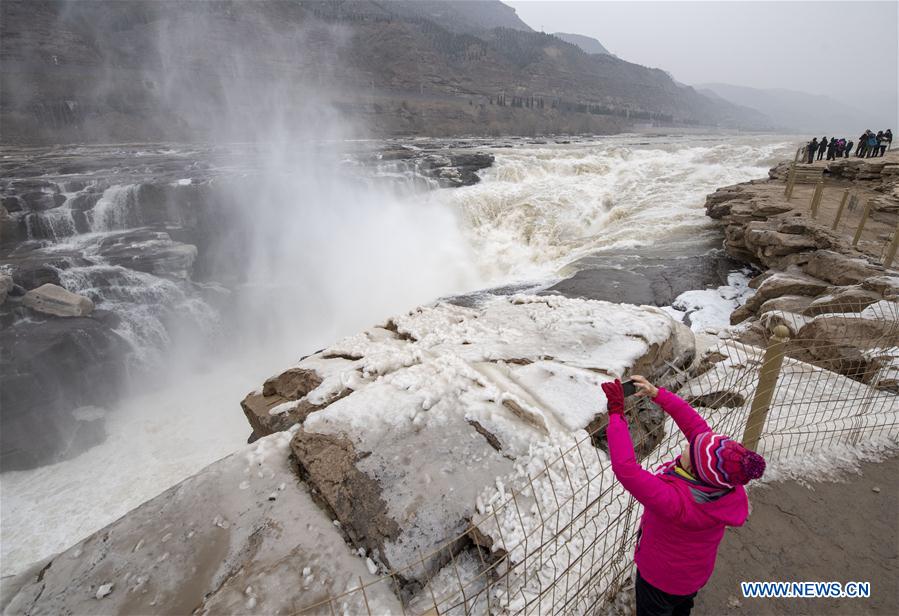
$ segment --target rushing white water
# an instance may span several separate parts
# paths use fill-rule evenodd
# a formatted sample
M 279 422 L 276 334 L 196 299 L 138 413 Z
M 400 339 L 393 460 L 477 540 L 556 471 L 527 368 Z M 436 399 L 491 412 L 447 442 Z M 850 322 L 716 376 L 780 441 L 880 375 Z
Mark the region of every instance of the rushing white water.
M 495 150 L 496 164 L 482 174 L 483 181 L 475 186 L 433 194 L 433 199 L 446 200 L 465 213 L 469 233 L 484 274 L 493 279 L 526 278 L 549 275 L 578 258 L 601 250 L 644 247 L 683 238 L 699 240 L 713 232 L 714 222 L 704 216 L 704 197 L 719 187 L 764 176 L 773 163 L 791 153 L 794 144 L 783 137 L 757 136 L 656 138 L 622 137 L 618 136 L 591 143 L 564 145 L 544 145 Z
M 788 138 L 765 136 L 642 137 L 624 136 L 568 145 L 535 145 L 495 150 L 496 163 L 476 186 L 397 194 L 364 184 L 335 185 L 336 177 L 286 181 L 281 170 L 244 196 L 251 218 L 239 239 L 258 247 L 245 282 L 231 289 L 228 301 L 241 304 L 222 353 L 202 351 L 200 360 L 184 371 L 178 358 L 203 347 L 201 341 L 218 326 L 218 314 L 185 284 L 92 259 L 90 246 L 108 232 L 136 226 L 132 187 L 114 186 L 106 191 L 89 218 L 92 233 L 68 239 L 61 249 L 78 250 L 93 262 L 65 271 L 63 284 L 93 297 L 99 306 L 123 317 L 119 330 L 138 351 L 176 366 L 166 387 L 141 391 L 107 414 L 108 440 L 71 460 L 33 470 L 3 473 L 2 574 L 20 571 L 31 562 L 57 552 L 215 460 L 238 448 L 250 431 L 237 403 L 267 376 L 341 336 L 384 320 L 387 316 L 441 296 L 499 284 L 552 277 L 576 258 L 611 248 L 641 248 L 678 238 L 699 239 L 713 234 L 713 225 L 704 215 L 704 196 L 720 186 L 763 176 L 774 160 L 792 153 Z M 167 315 L 184 315 L 193 326 L 172 331 Z M 397 167 L 388 173 L 407 178 L 408 169 Z

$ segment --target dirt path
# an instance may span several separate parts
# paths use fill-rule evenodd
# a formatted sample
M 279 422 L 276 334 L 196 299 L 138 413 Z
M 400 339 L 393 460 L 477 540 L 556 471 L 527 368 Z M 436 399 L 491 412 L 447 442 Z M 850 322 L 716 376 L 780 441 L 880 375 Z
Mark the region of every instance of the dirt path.
M 752 514 L 747 525 L 738 529 L 729 529 L 721 546 L 715 572 L 707 586 L 699 593 L 693 613 L 697 615 L 824 615 L 899 614 L 899 456 L 883 462 L 862 464 L 862 476 L 850 472 L 841 483 L 817 483 L 808 488 L 792 482 L 774 484 L 751 492 Z M 871 598 L 865 599 L 744 599 L 740 590 L 740 581 L 868 581 L 871 585 Z

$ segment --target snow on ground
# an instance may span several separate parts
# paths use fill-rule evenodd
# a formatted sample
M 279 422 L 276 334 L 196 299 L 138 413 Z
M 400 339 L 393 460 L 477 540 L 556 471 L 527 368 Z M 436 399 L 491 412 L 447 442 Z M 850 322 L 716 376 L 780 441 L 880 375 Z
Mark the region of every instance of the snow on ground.
M 730 315 L 737 308 L 745 303 L 756 291 L 748 286 L 750 279 L 748 270 L 730 273 L 726 284 L 715 289 L 693 290 L 685 292 L 678 296 L 670 307 L 665 307 L 666 312 L 676 319 L 683 321 L 688 318 L 691 329 L 697 333 L 718 334 L 730 326 Z
M 382 438 L 395 439 L 394 431 L 412 425 L 420 429 L 445 425 L 461 410 L 467 418 L 495 428 L 506 448 L 524 452 L 535 435 L 582 428 L 594 417 L 603 401 L 599 383 L 624 374 L 634 362 L 671 337 L 676 325 L 659 309 L 551 296 L 492 297 L 476 309 L 441 303 L 393 319 L 401 338 L 385 336 L 386 330 L 375 330 L 347 338 L 322 351 L 321 357 L 346 357 L 359 358 L 335 374 L 313 356 L 298 366 L 323 368 L 324 382 L 309 394 L 309 400 L 325 400 L 352 379 L 356 393 L 308 416 L 304 429 L 316 432 L 342 432 L 351 436 L 364 451 L 374 451 Z M 516 417 L 508 409 L 510 401 L 520 412 Z

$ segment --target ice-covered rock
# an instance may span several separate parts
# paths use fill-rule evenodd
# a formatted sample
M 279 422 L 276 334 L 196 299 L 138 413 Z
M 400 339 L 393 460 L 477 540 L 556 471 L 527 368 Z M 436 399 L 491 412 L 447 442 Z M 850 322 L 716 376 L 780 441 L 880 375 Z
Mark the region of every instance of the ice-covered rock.
M 174 241 L 167 232 L 148 229 L 137 229 L 109 234 L 98 243 L 96 250 L 109 264 L 118 265 L 132 269 L 158 275 L 184 279 L 190 278 L 194 262 L 197 256 L 197 246 Z
M 264 438 L 198 473 L 15 581 L 7 612 L 90 613 L 98 608 L 115 613 L 175 613 L 296 612 L 366 583 L 366 594 L 352 593 L 334 601 L 335 613 L 364 613 L 366 599 L 373 613 L 403 613 L 396 592 L 407 598 L 431 579 L 439 581 L 442 567 L 457 556 L 465 576 L 471 553 L 456 553 L 471 541 L 465 538 L 482 492 L 519 468 L 527 468 L 573 438 L 581 439 L 597 462 L 605 454 L 592 446 L 583 429 L 606 411 L 600 383 L 635 372 L 656 377 L 693 359 L 693 335 L 659 309 L 553 296 L 492 297 L 471 308 L 440 302 L 391 319 L 387 324 L 344 339 L 268 381 L 253 395 L 270 401 L 269 417 L 292 417 L 298 424 Z M 313 409 L 303 419 L 292 412 L 304 404 Z M 385 569 L 400 569 L 394 578 L 375 578 Z M 111 590 L 98 605 L 97 595 L 106 584 Z
M 304 394 L 298 407 L 321 406 L 307 414 L 291 445 L 303 475 L 338 519 L 352 541 L 390 569 L 414 565 L 404 572 L 404 582 L 423 581 L 445 563 L 450 552 L 431 552 L 465 532 L 479 492 L 495 478 L 511 471 L 514 461 L 528 456 L 532 444 L 583 430 L 604 410 L 600 382 L 634 372 L 657 376 L 670 369 L 665 362 L 688 362 L 692 357 L 693 336 L 659 309 L 551 296 L 494 297 L 471 309 L 441 302 L 393 319 L 386 325 L 346 339 L 302 361 L 291 370 L 313 370 L 317 377 L 304 379 L 316 388 L 301 387 L 282 396 L 273 385 L 254 395 L 280 399 Z

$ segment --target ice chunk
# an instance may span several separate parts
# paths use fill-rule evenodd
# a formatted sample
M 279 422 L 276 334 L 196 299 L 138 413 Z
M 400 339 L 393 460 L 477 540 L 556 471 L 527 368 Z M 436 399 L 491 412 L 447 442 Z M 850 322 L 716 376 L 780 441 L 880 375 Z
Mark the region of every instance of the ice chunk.
M 95 596 L 98 600 L 102 599 L 111 594 L 113 589 L 114 585 L 113 583 L 105 583 L 100 586 L 97 591 Z

